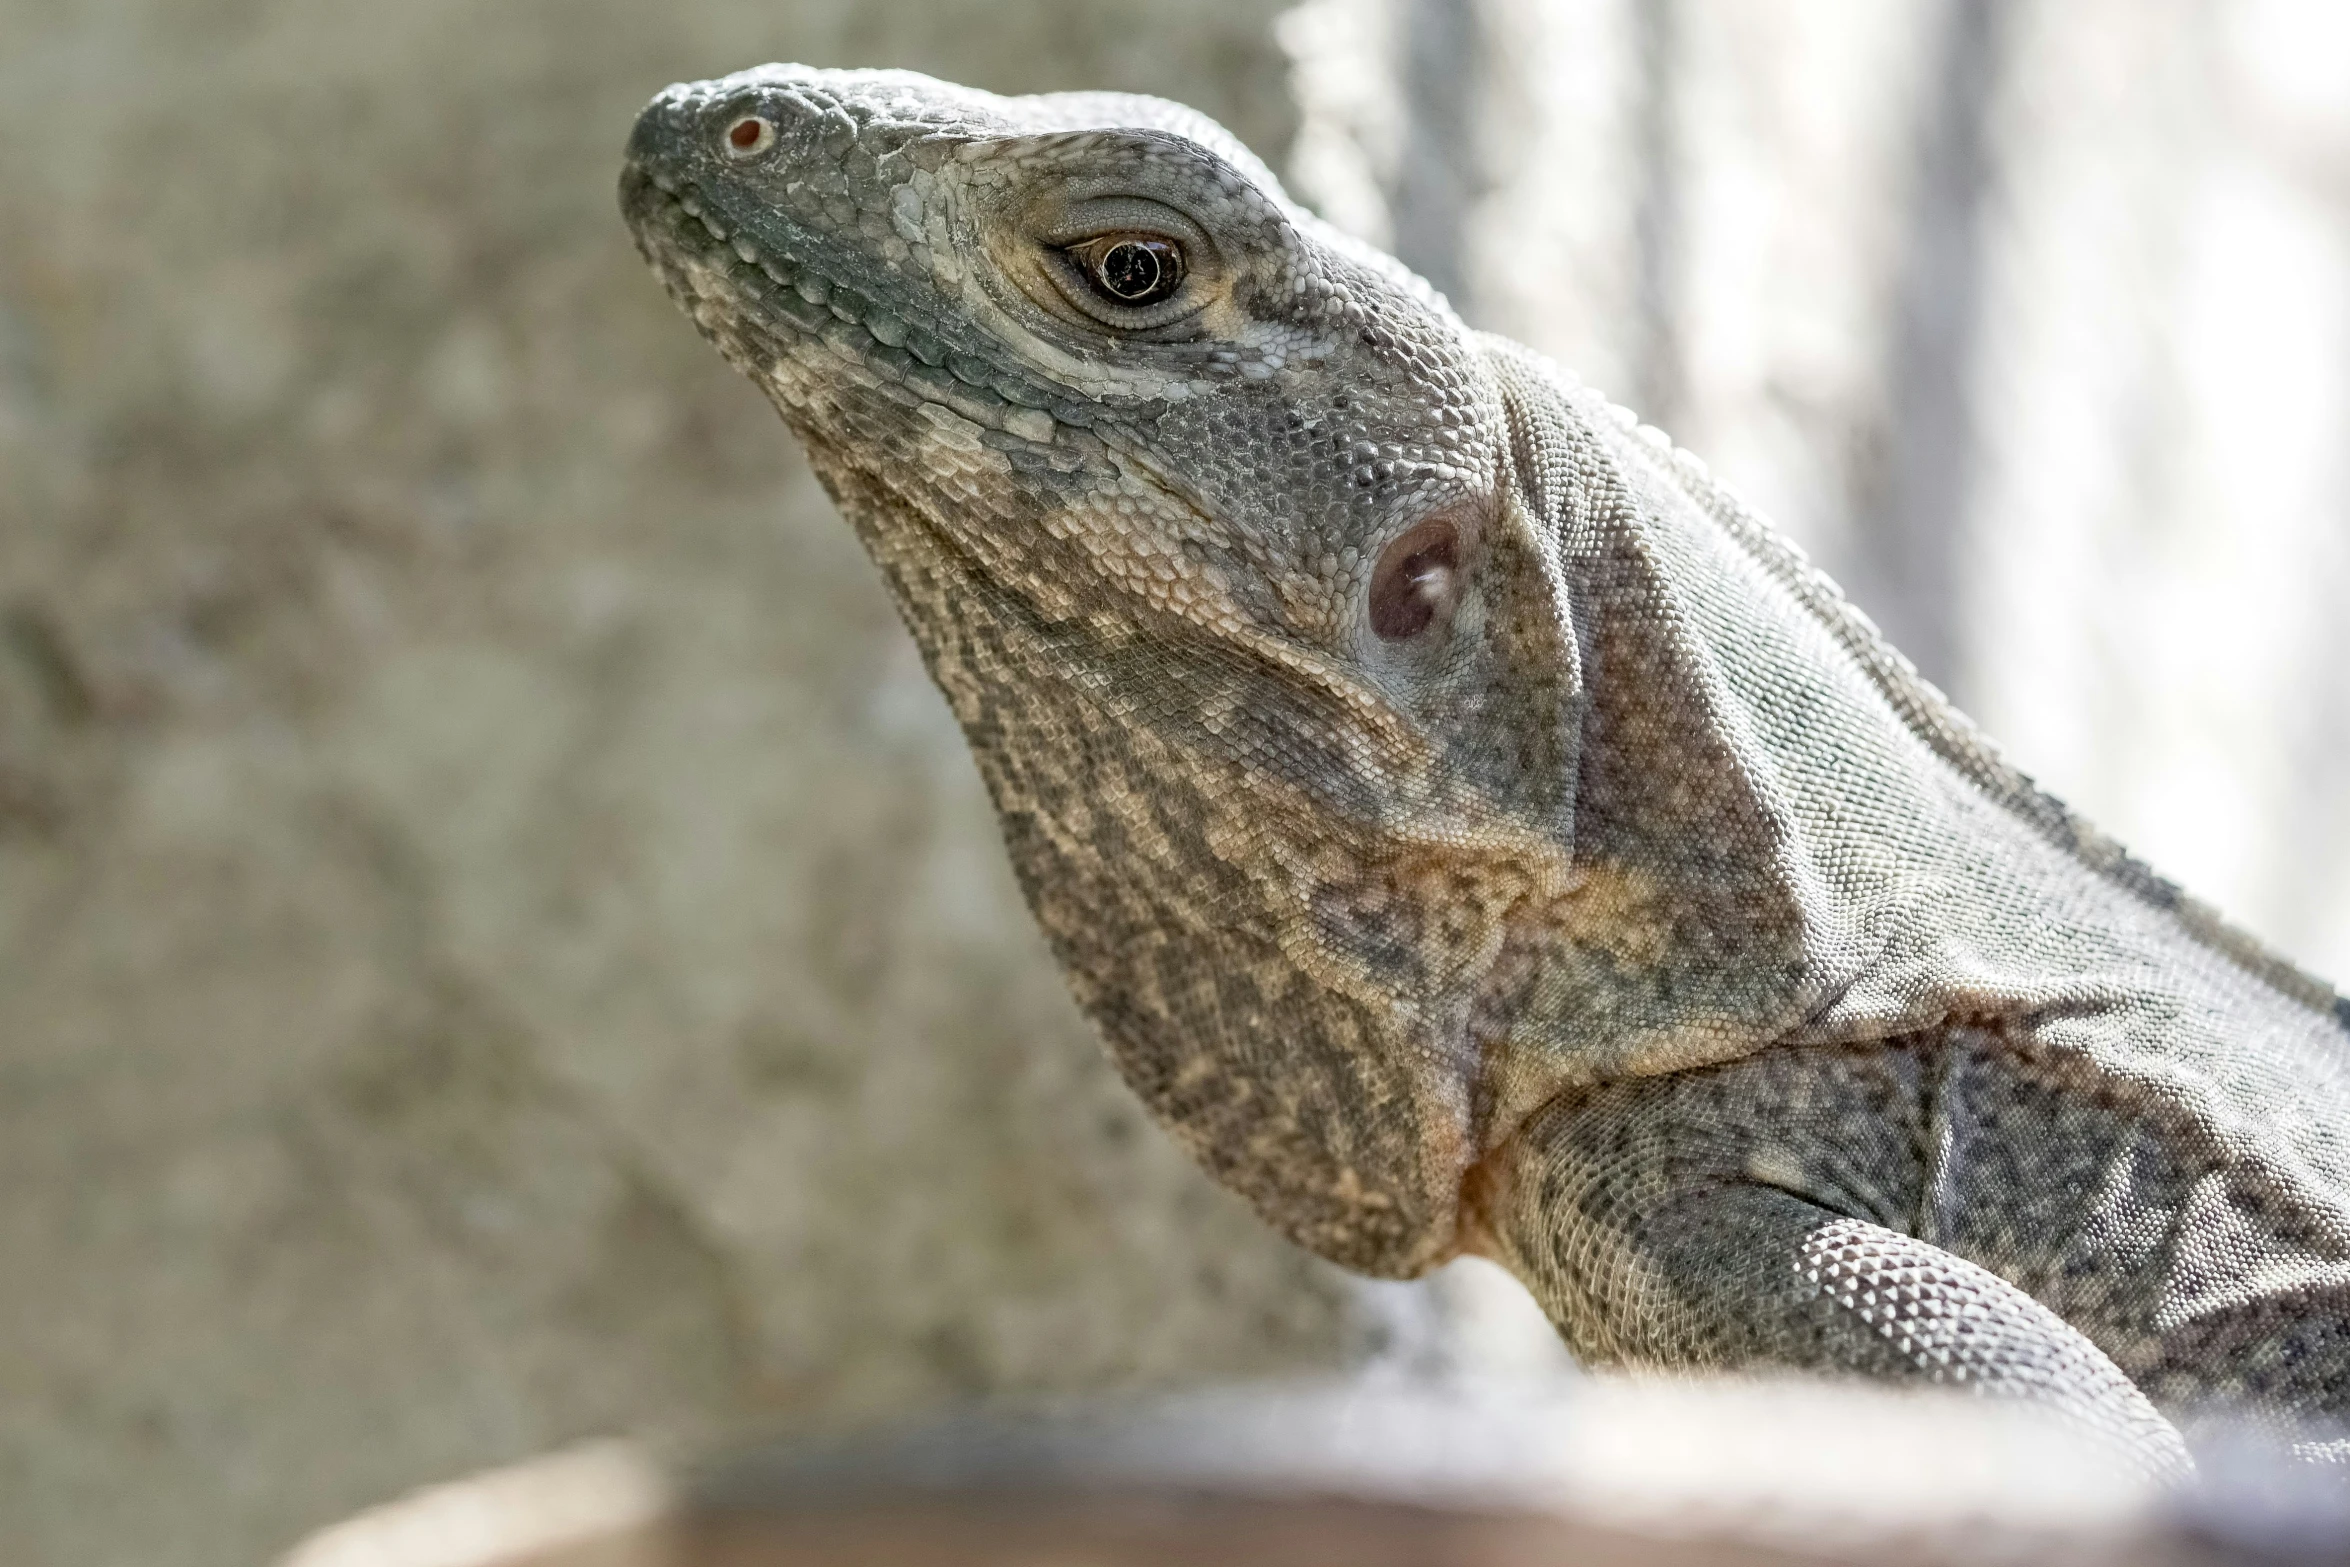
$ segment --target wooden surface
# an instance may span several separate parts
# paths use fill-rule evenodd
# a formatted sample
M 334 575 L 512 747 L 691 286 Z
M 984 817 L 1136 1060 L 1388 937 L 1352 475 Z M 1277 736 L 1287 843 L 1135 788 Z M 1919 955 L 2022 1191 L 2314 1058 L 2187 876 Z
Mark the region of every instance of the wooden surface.
M 2279 1567 L 2350 1562 L 2350 1506 L 2335 1482 L 2275 1465 L 2272 1454 L 2212 1449 L 2198 1489 L 2165 1492 L 2025 1412 L 1969 1400 L 1897 1398 L 1815 1385 L 1581 1385 L 1543 1391 L 1343 1386 L 1232 1390 L 1145 1402 L 974 1414 L 842 1440 L 785 1443 L 670 1472 L 625 1446 L 591 1447 L 407 1497 L 305 1541 L 280 1567 L 1227 1567 L 1904 1567 Z

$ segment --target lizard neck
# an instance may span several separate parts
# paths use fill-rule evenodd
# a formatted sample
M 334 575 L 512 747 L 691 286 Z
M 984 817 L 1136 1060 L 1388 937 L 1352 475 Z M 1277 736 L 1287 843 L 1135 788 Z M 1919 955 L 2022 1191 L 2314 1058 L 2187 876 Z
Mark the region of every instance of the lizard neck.
M 1597 397 L 1562 386 L 1548 368 L 1506 357 L 1499 366 L 1519 431 L 1519 480 L 1528 504 L 1549 519 L 1573 618 L 1584 689 L 1573 820 L 1573 890 L 1518 921 L 1480 1000 L 1480 1144 L 1490 1150 L 1564 1088 L 1723 1063 L 1795 1038 L 1883 1036 L 1962 1014 L 2003 1013 L 2048 995 L 2056 978 L 2017 963 L 1970 963 L 1969 954 L 1997 948 L 1997 923 L 2041 917 L 2024 884 L 2078 885 L 2084 873 L 1937 755 L 1810 605 L 1709 507 L 1692 461 L 1621 427 Z M 2045 871 L 2039 878 L 2001 874 L 2025 863 Z
M 1785 765 L 1718 643 L 1738 634 L 1739 606 L 1720 602 L 1698 517 L 1683 518 L 1610 425 L 1590 419 L 1554 384 L 1506 363 L 1502 368 L 1520 433 L 1520 481 L 1529 508 L 1548 519 L 1573 622 L 1584 688 L 1573 817 L 1573 886 L 1515 922 L 1472 1021 L 1484 1066 L 1479 1123 L 1489 1149 L 1562 1088 L 1737 1059 L 1786 1034 L 1826 1000 L 1845 976 L 1823 922 L 1807 834 L 1780 779 Z M 1529 451 L 1543 453 L 1542 471 L 1529 471 Z
M 2105 1077 L 2157 1076 L 2222 1122 L 2338 1169 L 2335 1101 L 2306 1087 L 2341 1081 L 2345 1008 L 2332 991 L 2241 936 L 2029 784 L 1894 655 L 1832 588 L 1682 456 L 1620 427 L 1599 399 L 1559 384 L 1544 366 L 1502 365 L 1520 435 L 1519 471 L 1529 504 L 1550 520 L 1584 674 L 1569 894 L 1518 919 L 1480 999 L 1473 1118 L 1478 1153 L 1490 1159 L 1554 1099 L 1588 1085 L 1721 1064 L 1778 1046 L 1862 1043 L 1967 1022 Z

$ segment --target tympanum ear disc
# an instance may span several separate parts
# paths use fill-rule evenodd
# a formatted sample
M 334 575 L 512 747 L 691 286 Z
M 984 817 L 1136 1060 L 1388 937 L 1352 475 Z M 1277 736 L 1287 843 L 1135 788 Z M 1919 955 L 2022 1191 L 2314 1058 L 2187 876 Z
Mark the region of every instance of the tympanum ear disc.
M 1458 587 L 1460 535 L 1452 521 L 1442 517 L 1425 520 L 1395 540 L 1383 551 L 1373 574 L 1369 596 L 1370 623 L 1375 634 L 1387 641 L 1403 641 L 1421 633 L 1449 608 Z

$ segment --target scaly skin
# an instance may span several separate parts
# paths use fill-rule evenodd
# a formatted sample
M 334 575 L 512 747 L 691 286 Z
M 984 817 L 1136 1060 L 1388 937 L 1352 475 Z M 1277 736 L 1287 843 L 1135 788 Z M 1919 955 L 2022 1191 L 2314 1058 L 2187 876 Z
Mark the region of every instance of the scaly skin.
M 1004 99 L 904 73 L 766 68 L 661 94 L 631 138 L 621 203 L 648 261 L 722 354 L 768 393 L 875 560 L 974 750 L 1032 909 L 1127 1080 L 1202 1164 L 1296 1241 L 1352 1269 L 1405 1277 L 1469 1250 L 1511 1266 L 1585 1359 L 1642 1367 L 1782 1368 L 1966 1386 L 2045 1402 L 2162 1467 L 2181 1461 L 2171 1415 L 2217 1406 L 2279 1422 L 2350 1417 L 2350 1008 L 2151 874 L 2016 774 L 1791 550 L 1668 443 L 1515 344 L 1468 331 L 1417 278 L 1310 217 L 1226 132 L 1180 106 L 1110 94 Z

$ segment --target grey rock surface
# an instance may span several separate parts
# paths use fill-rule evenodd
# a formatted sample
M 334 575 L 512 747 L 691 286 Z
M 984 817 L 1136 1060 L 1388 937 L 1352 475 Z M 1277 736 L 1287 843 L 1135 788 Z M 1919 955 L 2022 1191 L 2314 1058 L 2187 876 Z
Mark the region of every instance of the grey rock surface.
M 860 554 L 757 395 L 679 327 L 612 214 L 611 167 L 634 110 L 663 83 L 768 58 L 913 65 L 1009 91 L 1114 85 L 1190 100 L 1277 156 L 1290 133 L 1267 0 L 1072 2 L 362 5 L 0 0 L 0 892 L 0 1544 L 0 1559 L 51 1564 L 252 1562 L 319 1522 L 422 1482 L 608 1431 L 673 1443 L 871 1418 L 989 1390 L 1155 1383 L 1331 1364 L 1350 1330 L 1342 1288 L 1190 1170 L 1099 1059 L 1020 905 L 970 762 Z

